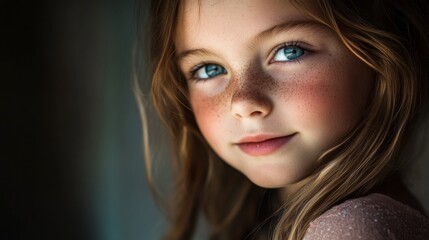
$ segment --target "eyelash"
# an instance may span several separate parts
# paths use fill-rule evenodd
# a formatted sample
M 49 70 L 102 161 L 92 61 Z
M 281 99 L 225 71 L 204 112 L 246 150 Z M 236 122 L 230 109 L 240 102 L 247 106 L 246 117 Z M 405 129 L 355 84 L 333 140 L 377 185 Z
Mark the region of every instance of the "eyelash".
M 289 47 L 294 46 L 299 47 L 303 50 L 305 55 L 308 51 L 309 50 L 301 46 L 301 42 L 296 41 L 292 41 L 290 42 L 286 42 L 281 44 L 277 46 L 272 50 L 271 51 L 269 55 L 268 55 L 270 60 L 269 61 L 270 64 L 275 63 L 284 64 L 297 63 L 301 61 L 301 57 L 288 61 L 275 61 L 273 60 L 274 56 L 278 53 L 278 51 L 286 47 Z M 206 81 L 211 79 L 213 78 L 200 78 L 194 77 L 197 71 L 198 71 L 203 67 L 210 64 L 215 64 L 217 63 L 209 62 L 203 62 L 198 64 L 191 68 L 188 74 L 188 78 L 189 80 L 202 81 Z M 218 65 L 221 66 L 223 65 Z

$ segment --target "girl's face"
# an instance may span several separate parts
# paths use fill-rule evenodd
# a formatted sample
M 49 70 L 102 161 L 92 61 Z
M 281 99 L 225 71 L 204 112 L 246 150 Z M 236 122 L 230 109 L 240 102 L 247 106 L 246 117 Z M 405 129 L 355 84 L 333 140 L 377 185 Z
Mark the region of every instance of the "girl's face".
M 181 14 L 175 43 L 178 63 L 188 82 L 190 102 L 201 132 L 215 152 L 226 162 L 244 174 L 256 184 L 266 188 L 285 187 L 301 180 L 310 174 L 318 163 L 317 159 L 325 151 L 341 141 L 349 130 L 355 125 L 362 115 L 366 107 L 373 79 L 373 71 L 354 56 L 342 43 L 335 33 L 326 27 L 310 19 L 287 1 L 271 0 L 224 1 L 218 0 L 186 0 Z

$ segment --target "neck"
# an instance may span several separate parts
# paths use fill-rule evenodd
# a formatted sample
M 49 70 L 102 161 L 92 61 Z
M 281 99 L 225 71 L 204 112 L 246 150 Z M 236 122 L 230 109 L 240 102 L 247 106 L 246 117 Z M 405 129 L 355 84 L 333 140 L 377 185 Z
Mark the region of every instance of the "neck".
M 293 194 L 299 190 L 299 189 L 310 181 L 310 177 L 308 177 L 296 183 L 290 184 L 284 187 L 279 190 L 281 195 L 281 198 L 284 200 L 288 199 L 288 197 L 292 194 Z

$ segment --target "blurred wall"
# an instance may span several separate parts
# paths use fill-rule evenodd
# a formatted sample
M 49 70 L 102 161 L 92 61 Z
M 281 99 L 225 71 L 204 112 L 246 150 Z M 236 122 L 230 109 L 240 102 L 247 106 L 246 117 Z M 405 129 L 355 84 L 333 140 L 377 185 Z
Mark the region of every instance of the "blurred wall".
M 132 90 L 131 63 L 135 32 L 135 12 L 134 1 L 129 0 L 27 1 L 9 1 L 0 3 L 2 42 L 1 46 L 2 92 L 2 136 L 5 144 L 3 162 L 7 165 L 1 169 L 2 191 L 1 201 L 3 222 L 0 233 L 0 239 L 159 239 L 163 223 L 147 189 L 144 172 L 141 143 L 141 130 L 138 113 Z

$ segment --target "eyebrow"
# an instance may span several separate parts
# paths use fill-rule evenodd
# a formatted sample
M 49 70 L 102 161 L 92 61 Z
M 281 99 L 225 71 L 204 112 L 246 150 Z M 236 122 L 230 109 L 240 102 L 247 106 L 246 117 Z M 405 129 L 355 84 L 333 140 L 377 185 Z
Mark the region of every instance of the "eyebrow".
M 252 46 L 257 43 L 274 35 L 279 33 L 289 31 L 293 29 L 300 28 L 312 28 L 315 30 L 325 30 L 330 29 L 321 23 L 315 21 L 307 20 L 296 20 L 294 21 L 289 21 L 278 24 L 271 27 L 257 34 L 255 38 L 251 40 L 249 45 Z M 176 59 L 179 63 L 183 59 L 190 56 L 209 55 L 213 53 L 205 49 L 190 49 L 179 53 L 176 57 Z
M 327 26 L 326 26 L 321 23 L 315 21 L 307 20 L 295 20 L 293 21 L 289 21 L 278 24 L 271 27 L 270 28 L 259 33 L 252 42 L 257 42 L 270 37 L 273 35 L 283 32 L 289 31 L 293 29 L 300 28 L 311 28 L 315 30 L 324 30 L 328 29 Z
M 211 52 L 205 49 L 190 49 L 192 50 L 187 50 L 180 53 L 176 56 L 176 60 L 179 62 L 183 59 L 190 56 L 208 55 L 212 54 Z

